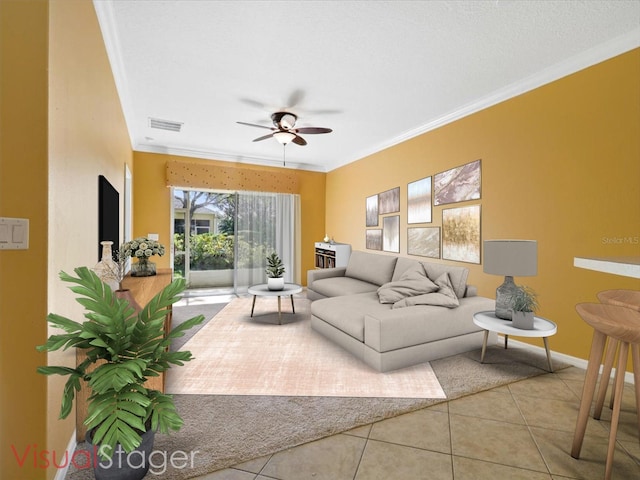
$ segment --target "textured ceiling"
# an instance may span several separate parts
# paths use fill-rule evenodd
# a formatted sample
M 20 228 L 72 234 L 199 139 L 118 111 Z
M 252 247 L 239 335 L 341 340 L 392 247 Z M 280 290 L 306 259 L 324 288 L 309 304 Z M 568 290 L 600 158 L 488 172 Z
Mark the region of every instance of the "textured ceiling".
M 94 0 L 134 150 L 166 153 L 268 165 L 282 165 L 284 149 L 275 139 L 251 142 L 269 131 L 236 124 L 240 121 L 271 126 L 270 113 L 284 109 L 298 114 L 298 126 L 320 126 L 334 129 L 329 135 L 304 135 L 308 146 L 289 144 L 286 148 L 287 167 L 328 171 L 640 45 L 640 0 L 617 1 L 221 1 Z M 179 133 L 149 127 L 149 117 L 183 123 Z

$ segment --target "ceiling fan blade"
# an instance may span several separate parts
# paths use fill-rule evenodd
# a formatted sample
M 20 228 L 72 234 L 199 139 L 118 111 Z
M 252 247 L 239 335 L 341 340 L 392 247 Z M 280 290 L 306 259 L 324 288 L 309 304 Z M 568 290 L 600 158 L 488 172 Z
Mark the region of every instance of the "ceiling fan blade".
M 298 128 L 294 129 L 296 133 L 311 134 L 320 134 L 331 133 L 333 129 L 321 127 L 300 127 L 302 128 Z
M 272 130 L 276 130 L 272 127 L 261 125 L 238 121 L 237 123 L 242 125 L 255 127 L 267 129 Z
M 253 142 L 256 142 L 268 139 L 273 137 L 273 133 L 269 134 L 259 137 L 253 140 Z
M 297 135 L 296 135 L 292 142 L 298 145 L 303 146 L 307 145 L 307 142 L 301 137 Z

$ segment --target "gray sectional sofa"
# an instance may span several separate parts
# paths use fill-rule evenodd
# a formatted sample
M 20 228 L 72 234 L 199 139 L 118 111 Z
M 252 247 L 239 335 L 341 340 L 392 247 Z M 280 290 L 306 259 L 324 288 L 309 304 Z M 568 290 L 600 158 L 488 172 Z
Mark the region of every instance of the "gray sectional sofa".
M 476 288 L 466 283 L 469 272 L 467 268 L 388 255 L 353 251 L 346 267 L 308 270 L 307 295 L 312 301 L 311 308 L 313 329 L 347 350 L 376 370 L 385 372 L 476 349 L 482 346 L 484 332 L 471 321 L 475 312 L 495 309 L 495 300 L 476 296 Z M 490 341 L 495 342 L 496 334 L 492 332 Z

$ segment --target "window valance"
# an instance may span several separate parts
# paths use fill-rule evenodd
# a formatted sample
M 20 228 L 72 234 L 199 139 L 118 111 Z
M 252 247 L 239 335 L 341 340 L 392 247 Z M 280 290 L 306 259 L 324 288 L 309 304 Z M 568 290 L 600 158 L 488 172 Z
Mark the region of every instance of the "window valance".
M 294 171 L 247 168 L 201 163 L 170 160 L 166 165 L 166 186 L 213 189 L 249 191 L 287 193 L 299 193 L 299 179 Z

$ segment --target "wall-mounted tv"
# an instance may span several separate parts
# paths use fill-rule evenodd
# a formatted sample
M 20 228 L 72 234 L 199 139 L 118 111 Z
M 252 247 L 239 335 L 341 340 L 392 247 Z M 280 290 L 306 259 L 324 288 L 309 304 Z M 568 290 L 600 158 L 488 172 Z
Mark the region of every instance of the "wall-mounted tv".
M 119 233 L 120 229 L 119 224 L 119 193 L 104 176 L 100 175 L 98 181 L 99 203 L 98 246 L 98 260 L 100 260 L 102 253 L 101 241 L 113 241 L 112 249 L 114 253 L 119 247 Z

